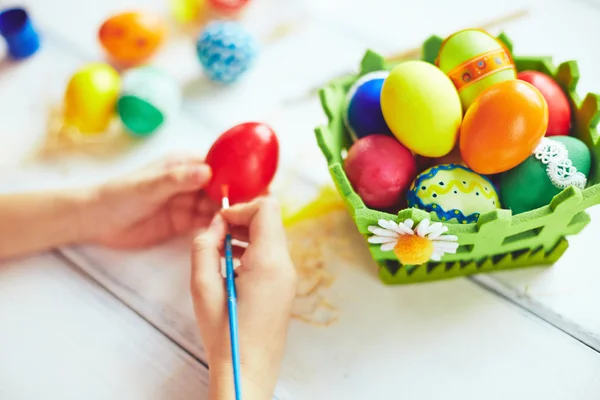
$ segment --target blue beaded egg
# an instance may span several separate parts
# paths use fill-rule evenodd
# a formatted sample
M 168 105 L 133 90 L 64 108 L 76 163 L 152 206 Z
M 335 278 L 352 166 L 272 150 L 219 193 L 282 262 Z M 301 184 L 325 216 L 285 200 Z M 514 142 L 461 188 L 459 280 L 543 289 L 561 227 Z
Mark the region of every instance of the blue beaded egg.
M 232 21 L 215 21 L 208 24 L 199 36 L 197 43 L 197 52 L 200 62 L 209 78 L 214 81 L 226 84 L 234 82 L 239 78 L 250 68 L 258 53 L 258 45 L 254 37 L 245 30 L 239 23 Z
M 360 138 L 373 134 L 392 134 L 385 120 L 382 112 L 380 99 L 383 83 L 389 72 L 385 71 L 374 71 L 364 75 L 355 82 L 348 92 L 346 99 L 346 105 L 344 117 L 346 126 L 352 136 L 356 139 Z

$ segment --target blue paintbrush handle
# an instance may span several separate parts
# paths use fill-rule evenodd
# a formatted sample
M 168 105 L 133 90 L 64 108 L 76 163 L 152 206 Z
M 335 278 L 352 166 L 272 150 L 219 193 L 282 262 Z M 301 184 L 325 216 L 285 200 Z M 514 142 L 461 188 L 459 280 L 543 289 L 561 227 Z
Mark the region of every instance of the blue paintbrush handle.
M 228 296 L 229 324 L 233 371 L 235 388 L 236 400 L 241 400 L 241 379 L 240 375 L 241 371 L 239 349 L 238 332 L 236 298 L 236 291 L 234 279 L 233 256 L 232 254 L 231 235 L 227 234 L 225 241 L 226 278 L 226 284 Z

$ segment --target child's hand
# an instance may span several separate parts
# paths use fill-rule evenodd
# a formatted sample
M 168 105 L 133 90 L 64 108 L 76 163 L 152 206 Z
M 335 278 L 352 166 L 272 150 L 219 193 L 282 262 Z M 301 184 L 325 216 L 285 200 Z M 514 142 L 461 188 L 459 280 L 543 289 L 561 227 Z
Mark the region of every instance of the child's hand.
M 279 207 L 273 199 L 258 199 L 248 204 L 237 205 L 216 215 L 207 229 L 195 239 L 192 257 L 192 275 L 191 286 L 196 316 L 208 358 L 211 377 L 211 399 L 225 399 L 234 398 L 228 319 L 227 294 L 221 270 L 221 254 L 228 222 L 232 228 L 232 237 L 249 243 L 248 248 L 234 248 L 241 261 L 240 267 L 236 268 L 237 276 L 236 280 L 240 351 L 243 393 L 247 399 L 270 399 L 273 393 L 284 351 L 288 324 L 296 288 L 296 275 L 287 247 L 285 232 L 282 224 Z
M 158 162 L 130 175 L 105 184 L 94 190 L 91 202 L 82 212 L 83 240 L 97 243 L 111 247 L 129 248 L 150 246 L 179 235 L 208 225 L 219 207 L 206 196 L 202 190 L 210 181 L 211 171 L 201 158 L 182 157 L 170 159 Z

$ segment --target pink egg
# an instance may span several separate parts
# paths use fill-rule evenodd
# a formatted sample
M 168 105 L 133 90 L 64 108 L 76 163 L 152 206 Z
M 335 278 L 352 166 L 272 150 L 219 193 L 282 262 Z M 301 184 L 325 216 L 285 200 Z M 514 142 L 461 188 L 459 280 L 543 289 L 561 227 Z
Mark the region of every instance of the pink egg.
M 352 145 L 344 162 L 344 168 L 350 182 L 355 190 L 368 207 L 379 209 L 386 209 L 400 204 L 404 199 L 405 194 L 416 175 L 417 171 L 416 161 L 412 153 L 398 141 L 394 138 L 384 134 L 374 134 L 360 139 Z

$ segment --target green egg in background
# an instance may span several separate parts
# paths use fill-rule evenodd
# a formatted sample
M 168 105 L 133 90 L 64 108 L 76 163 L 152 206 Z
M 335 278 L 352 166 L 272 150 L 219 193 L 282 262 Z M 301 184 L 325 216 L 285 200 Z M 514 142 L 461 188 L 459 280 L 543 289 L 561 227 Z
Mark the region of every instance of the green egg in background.
M 549 204 L 556 195 L 560 193 L 563 189 L 555 186 L 552 182 L 547 173 L 548 166 L 535 156 L 531 154 L 523 163 L 501 175 L 500 184 L 500 198 L 504 208 L 511 209 L 513 214 L 523 213 Z M 552 140 L 563 144 L 568 152 L 568 157 L 577 171 L 588 177 L 591 166 L 591 154 L 586 145 L 579 139 L 568 136 L 556 136 L 545 140 Z
M 144 66 L 128 70 L 123 78 L 122 90 L 117 105 L 117 111 L 128 133 L 134 136 L 147 136 L 159 129 L 165 121 L 178 111 L 181 105 L 181 92 L 175 80 L 168 74 L 160 69 L 150 66 Z
M 476 29 L 468 29 L 457 32 L 445 39 L 441 46 L 436 62 L 436 66 L 449 76 L 457 88 L 465 112 L 479 94 L 486 89 L 496 83 L 516 78 L 516 69 L 510 53 L 500 41 L 482 30 Z

